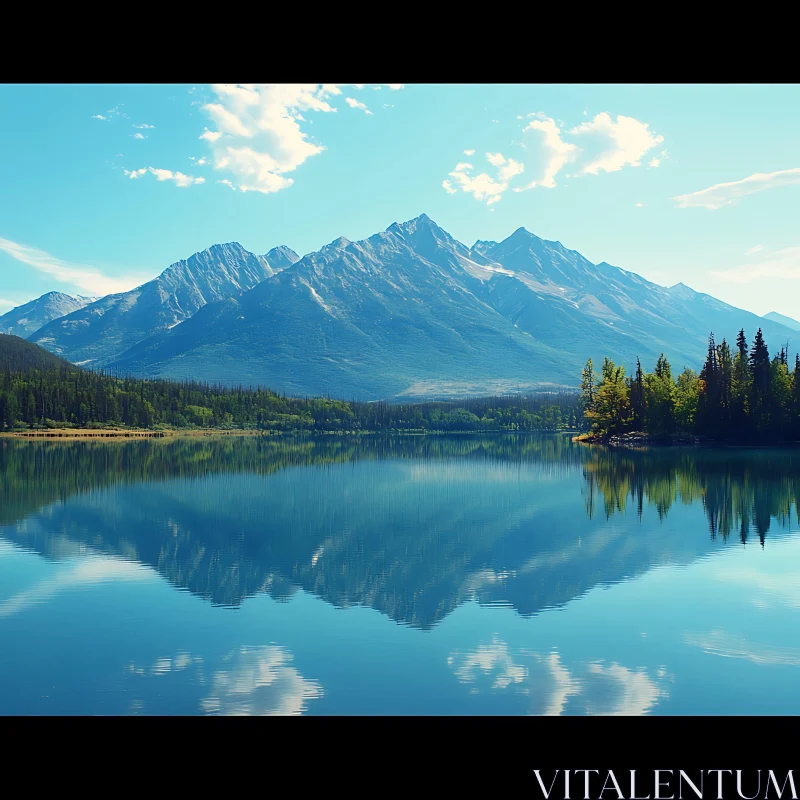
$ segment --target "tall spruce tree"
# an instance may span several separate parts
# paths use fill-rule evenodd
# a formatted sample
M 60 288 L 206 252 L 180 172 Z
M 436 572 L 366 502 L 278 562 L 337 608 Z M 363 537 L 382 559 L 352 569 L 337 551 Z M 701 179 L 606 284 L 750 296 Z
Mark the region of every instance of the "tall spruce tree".
M 736 437 L 746 438 L 749 433 L 748 428 L 749 418 L 749 399 L 751 392 L 751 376 L 748 355 L 748 345 L 743 328 L 737 336 L 736 345 L 737 350 L 734 359 L 731 392 L 731 412 L 730 421 L 732 432 Z
M 760 327 L 754 339 L 750 354 L 749 361 L 752 378 L 750 397 L 750 418 L 752 431 L 758 435 L 763 435 L 768 431 L 770 424 L 772 370 L 769 352 Z
M 635 430 L 640 431 L 644 431 L 646 427 L 646 407 L 644 381 L 640 360 L 637 357 L 637 366 L 635 374 L 630 381 L 630 402 L 632 414 L 632 424 Z

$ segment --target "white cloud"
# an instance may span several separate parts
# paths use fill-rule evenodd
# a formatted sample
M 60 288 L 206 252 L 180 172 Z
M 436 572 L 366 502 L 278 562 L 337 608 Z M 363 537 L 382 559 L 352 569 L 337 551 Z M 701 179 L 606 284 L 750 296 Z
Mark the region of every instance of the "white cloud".
M 149 581 L 158 580 L 157 576 L 152 570 L 134 562 L 105 556 L 99 557 L 92 556 L 60 569 L 53 577 L 40 581 L 30 588 L 17 593 L 0 604 L 0 618 L 8 617 L 44 603 L 65 590 L 79 586 L 96 585 L 111 581 Z
M 219 132 L 211 131 L 206 128 L 199 138 L 202 140 L 206 140 L 210 142 L 214 142 L 218 140 L 223 134 Z
M 134 134 L 133 133 L 132 138 L 141 140 L 147 138 L 141 133 L 138 132 Z
M 206 158 L 204 157 L 197 158 L 190 155 L 189 159 L 195 163 L 195 165 L 201 166 L 206 164 L 207 163 L 208 163 Z
M 589 122 L 582 123 L 569 131 L 571 135 L 588 138 L 600 150 L 595 156 L 579 167 L 579 173 L 596 175 L 602 172 L 612 172 L 621 170 L 625 165 L 640 166 L 641 158 L 649 151 L 663 142 L 665 138 L 651 131 L 648 124 L 631 117 L 618 115 L 615 122 L 607 112 L 600 112 Z
M 134 275 L 115 277 L 105 275 L 94 267 L 66 262 L 40 250 L 0 237 L 0 249 L 15 259 L 60 282 L 87 292 L 90 296 L 97 296 L 130 290 L 141 284 L 146 279 L 140 275 Z
M 203 109 L 216 124 L 216 130 L 206 129 L 200 137 L 210 143 L 214 169 L 230 172 L 238 188 L 244 191 L 275 192 L 292 185 L 293 180 L 284 176 L 295 170 L 309 158 L 322 152 L 324 147 L 309 140 L 295 115 L 300 111 L 336 112 L 325 98 L 340 93 L 339 87 L 315 84 L 290 84 L 240 85 L 216 84 L 211 87 L 219 102 L 204 105 Z
M 467 162 L 459 162 L 449 174 L 452 181 L 446 179 L 442 183 L 443 188 L 450 194 L 455 194 L 457 190 L 453 183 L 464 192 L 472 194 L 476 199 L 488 205 L 492 205 L 500 201 L 504 192 L 508 189 L 510 180 L 524 170 L 524 165 L 512 159 L 506 159 L 501 153 L 486 153 L 487 161 L 493 166 L 497 167 L 497 176 L 493 177 L 484 172 L 474 176 L 470 174 L 474 168 L 472 164 Z
M 800 666 L 800 649 L 788 647 L 781 647 L 749 642 L 743 637 L 732 635 L 721 629 L 714 629 L 707 634 L 688 633 L 684 635 L 684 643 L 702 649 L 705 653 L 722 657 L 742 659 L 758 664 L 765 665 Z
M 659 167 L 661 163 L 661 159 L 657 157 L 653 157 L 648 163 L 648 167 L 651 168 L 657 168 Z
M 227 179 L 223 179 L 217 181 L 218 184 L 222 184 L 227 186 L 233 190 L 236 191 L 236 187 L 233 183 L 233 182 Z
M 143 124 L 133 124 L 132 128 L 133 127 L 137 129 L 153 129 L 156 127 L 155 126 L 145 123 L 141 123 Z
M 756 261 L 732 267 L 728 269 L 712 271 L 712 275 L 718 279 L 729 283 L 745 284 L 766 278 L 773 278 L 795 280 L 800 279 L 800 246 L 793 246 L 766 254 Z M 748 254 L 759 252 L 763 247 L 751 248 Z
M 24 304 L 15 301 L 7 300 L 9 299 L 0 298 L 0 309 L 10 309 L 18 306 L 19 305 Z
M 672 198 L 678 203 L 678 208 L 698 207 L 714 210 L 735 202 L 740 198 L 747 195 L 778 187 L 791 185 L 800 184 L 800 167 L 769 173 L 756 173 L 737 181 L 716 184 L 708 188 L 691 193 L 677 196 Z
M 637 202 L 636 204 L 635 202 L 635 207 L 636 207 L 640 208 L 645 206 L 645 204 L 641 202 Z
M 396 91 L 402 89 L 405 85 L 401 83 L 397 83 L 393 84 L 386 84 L 387 87 L 392 90 Z
M 532 714 L 554 716 L 564 714 L 569 704 L 576 712 L 592 715 L 619 715 L 630 716 L 647 714 L 667 693 L 660 684 L 669 677 L 664 668 L 660 668 L 653 679 L 645 669 L 632 670 L 616 663 L 590 662 L 580 663 L 571 669 L 562 663 L 560 654 L 556 651 L 544 654 L 524 650 L 512 651 L 504 641 L 494 637 L 491 643 L 480 645 L 472 651 L 450 654 L 448 663 L 459 681 L 471 687 L 470 692 L 509 692 L 519 695 L 525 710 Z
M 465 150 L 463 151 L 465 155 L 470 156 L 474 155 L 476 151 L 473 149 L 468 149 L 470 150 Z
M 320 698 L 325 694 L 319 681 L 307 679 L 292 665 L 293 657 L 284 647 L 274 646 L 243 647 L 227 656 L 230 666 L 216 672 L 213 676 L 210 695 L 201 701 L 201 709 L 207 714 L 235 715 L 299 715 L 306 711 L 309 701 Z
M 502 181 L 510 181 L 515 176 L 522 173 L 524 170 L 524 166 L 519 162 L 509 158 L 504 165 L 500 169 L 498 173 L 499 177 Z
M 346 96 L 345 101 L 351 108 L 355 108 L 359 109 L 364 110 L 367 115 L 372 115 L 372 113 L 365 104 L 354 99 Z
M 91 119 L 95 119 L 103 121 L 108 121 L 108 117 L 105 116 L 101 114 L 95 114 L 97 115 L 92 115 Z
M 161 182 L 170 180 L 180 187 L 186 187 L 205 183 L 205 177 L 196 177 L 190 176 L 178 171 L 174 171 L 158 168 L 149 167 L 133 170 L 123 170 L 124 174 L 132 179 L 138 178 L 149 172 L 151 174 L 155 176 L 157 180 Z
M 576 157 L 578 150 L 576 145 L 563 141 L 561 133 L 561 129 L 553 119 L 542 115 L 535 115 L 539 117 L 530 122 L 523 130 L 523 134 L 531 132 L 538 141 L 538 158 L 534 154 L 534 159 L 539 160 L 541 177 L 525 186 L 514 190 L 521 191 L 537 187 L 554 188 L 556 184 L 555 177 L 562 168 Z
M 745 253 L 746 255 L 750 255 L 758 252 L 764 249 L 764 245 L 762 244 L 758 244 L 748 249 Z
M 199 138 L 210 146 L 212 166 L 217 170 L 230 173 L 229 178 L 242 191 L 256 191 L 268 194 L 288 188 L 295 181 L 287 175 L 293 172 L 307 160 L 325 149 L 323 145 L 312 140 L 300 124 L 309 125 L 314 121 L 303 116 L 305 112 L 334 113 L 338 110 L 327 100 L 343 95 L 339 84 L 215 84 L 210 87 L 216 101 L 202 105 L 202 109 L 215 124 L 204 129 Z M 372 115 L 366 105 L 347 97 L 345 103 Z M 386 84 L 393 89 L 403 88 L 401 84 Z

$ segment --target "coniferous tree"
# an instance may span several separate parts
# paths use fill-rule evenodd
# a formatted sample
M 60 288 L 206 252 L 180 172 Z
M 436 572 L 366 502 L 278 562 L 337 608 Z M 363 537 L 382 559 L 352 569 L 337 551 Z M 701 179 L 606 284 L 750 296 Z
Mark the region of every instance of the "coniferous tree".
M 791 435 L 794 440 L 800 440 L 800 352 L 796 353 L 795 365 L 792 376 L 792 391 L 790 405 L 790 427 Z
M 763 337 L 761 329 L 759 328 L 754 339 L 749 358 L 750 369 L 752 377 L 750 397 L 750 419 L 753 432 L 762 435 L 768 431 L 770 422 L 772 371 L 768 349 Z
M 630 400 L 632 415 L 632 424 L 635 430 L 643 431 L 646 426 L 646 408 L 644 379 L 640 361 L 637 357 L 637 365 L 636 372 L 630 383 Z
M 658 437 L 667 437 L 675 432 L 675 384 L 672 377 L 670 364 L 662 352 L 657 362 L 654 372 L 646 376 L 644 381 L 645 391 L 645 401 L 648 413 L 649 432 Z
M 602 366 L 602 377 L 594 394 L 594 408 L 585 412 L 585 416 L 592 423 L 594 431 L 611 434 L 619 434 L 629 430 L 632 419 L 628 384 L 625 378 L 625 371 L 623 366 L 616 366 L 612 360 L 606 357 Z
M 595 378 L 593 368 L 593 363 L 590 357 L 582 371 L 582 376 L 581 387 L 584 412 L 594 410 L 595 396 Z
M 720 385 L 718 369 L 718 352 L 712 331 L 709 338 L 706 361 L 700 373 L 701 389 L 697 410 L 697 423 L 699 430 L 708 435 L 714 436 L 717 432 L 717 421 L 720 411 Z
M 743 328 L 738 334 L 736 343 L 737 349 L 734 359 L 731 392 L 731 408 L 730 423 L 734 435 L 745 438 L 748 434 L 749 400 L 751 392 L 751 376 L 748 355 L 748 345 Z

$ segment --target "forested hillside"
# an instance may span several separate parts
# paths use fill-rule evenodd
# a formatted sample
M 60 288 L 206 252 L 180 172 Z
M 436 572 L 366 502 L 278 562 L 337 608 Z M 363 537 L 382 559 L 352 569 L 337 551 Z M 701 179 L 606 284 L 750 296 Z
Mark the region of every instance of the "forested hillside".
M 276 431 L 386 431 L 552 430 L 577 427 L 581 420 L 578 395 L 567 393 L 529 397 L 505 397 L 479 398 L 458 403 L 434 402 L 417 404 L 359 403 L 323 398 L 304 399 L 281 396 L 268 389 L 227 388 L 204 383 L 122 378 L 80 369 L 17 337 L 1 336 L 0 341 L 0 431 L 36 427 L 194 428 L 253 429 Z

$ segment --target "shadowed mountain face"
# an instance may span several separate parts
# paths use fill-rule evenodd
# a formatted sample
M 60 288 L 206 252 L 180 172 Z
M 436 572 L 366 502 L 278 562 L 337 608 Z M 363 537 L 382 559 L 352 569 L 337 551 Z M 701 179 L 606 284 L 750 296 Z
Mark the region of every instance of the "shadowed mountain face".
M 287 248 L 277 248 L 265 256 L 254 255 L 235 242 L 211 247 L 169 267 L 157 278 L 131 291 L 104 297 L 45 325 L 31 337 L 32 341 L 75 363 L 96 367 L 104 366 L 134 344 L 157 333 L 166 331 L 195 314 L 203 306 L 246 291 L 290 264 L 297 255 Z M 274 256 L 275 264 L 269 262 L 270 253 Z
M 280 599 L 300 588 L 338 606 L 367 605 L 403 624 L 429 629 L 464 601 L 511 605 L 524 616 L 566 603 L 595 586 L 623 581 L 664 563 L 686 564 L 722 545 L 725 538 L 766 540 L 771 526 L 780 533 L 800 504 L 799 456 L 793 451 L 612 451 L 573 444 L 567 436 L 488 436 L 292 440 L 214 438 L 101 444 L 85 443 L 42 444 L 7 441 L 0 443 L 0 533 L 14 542 L 56 559 L 87 549 L 135 560 L 153 568 L 173 584 L 217 604 L 234 605 L 263 590 Z M 698 534 L 697 521 L 706 516 L 709 534 Z M 641 515 L 652 521 L 650 529 L 641 527 Z
M 0 317 L 0 333 L 26 338 L 30 337 L 45 325 L 51 321 L 67 315 L 82 308 L 91 303 L 95 302 L 96 298 L 74 297 L 58 292 L 50 292 L 35 300 L 15 308 Z
M 768 342 L 784 342 L 797 334 L 784 326 L 730 306 L 680 285 L 667 289 L 607 263 L 594 264 L 559 243 L 542 240 L 522 228 L 500 243 L 479 241 L 471 249 L 454 239 L 425 215 L 358 242 L 339 239 L 297 261 L 249 291 L 205 306 L 187 321 L 136 343 L 114 361 L 113 367 L 132 374 L 264 385 L 281 392 L 362 399 L 470 395 L 577 385 L 581 367 L 589 356 L 598 361 L 607 355 L 631 368 L 639 356 L 648 369 L 663 351 L 677 369 L 701 367 L 710 330 L 732 341 L 741 326 L 752 336 L 760 326 Z

